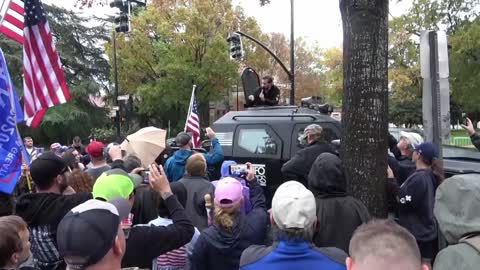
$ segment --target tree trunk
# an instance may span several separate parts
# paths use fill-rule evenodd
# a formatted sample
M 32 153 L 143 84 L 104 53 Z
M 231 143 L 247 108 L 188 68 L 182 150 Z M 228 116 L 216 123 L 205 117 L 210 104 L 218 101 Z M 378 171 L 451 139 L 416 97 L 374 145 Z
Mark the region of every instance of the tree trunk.
M 386 217 L 387 138 L 388 126 L 388 6 L 388 0 L 340 0 L 340 7 L 343 23 L 344 45 L 343 53 L 344 87 L 342 117 L 343 134 L 341 156 L 343 161 L 348 184 L 348 189 L 351 194 L 362 201 L 367 207 L 372 215 L 378 217 Z

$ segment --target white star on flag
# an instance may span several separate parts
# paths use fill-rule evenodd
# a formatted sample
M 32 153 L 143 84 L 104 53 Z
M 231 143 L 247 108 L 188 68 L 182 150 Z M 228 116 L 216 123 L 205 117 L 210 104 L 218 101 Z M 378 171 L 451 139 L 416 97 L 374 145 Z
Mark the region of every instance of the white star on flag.
M 406 195 L 408 196 L 405 197 L 406 201 L 407 201 L 411 202 L 411 198 L 412 200 L 411 196 Z

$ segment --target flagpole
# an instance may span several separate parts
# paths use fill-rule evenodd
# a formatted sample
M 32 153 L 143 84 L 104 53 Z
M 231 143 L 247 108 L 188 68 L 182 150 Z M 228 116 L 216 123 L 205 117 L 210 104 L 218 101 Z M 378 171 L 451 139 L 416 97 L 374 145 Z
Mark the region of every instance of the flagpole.
M 18 125 L 16 125 L 17 137 L 17 139 L 21 149 L 22 163 L 22 173 L 26 173 L 24 174 L 27 180 L 27 184 L 29 192 L 32 193 L 32 187 L 31 178 L 29 173 L 27 173 L 27 170 L 23 171 L 23 166 L 25 166 L 27 164 L 26 159 L 24 155 L 24 149 L 23 141 L 21 138 L 20 133 L 18 127 Z

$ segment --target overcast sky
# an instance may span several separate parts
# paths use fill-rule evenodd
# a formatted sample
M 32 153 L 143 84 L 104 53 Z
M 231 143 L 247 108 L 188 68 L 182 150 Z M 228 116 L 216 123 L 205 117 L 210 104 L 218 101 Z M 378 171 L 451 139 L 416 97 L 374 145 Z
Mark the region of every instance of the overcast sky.
M 295 37 L 301 36 L 306 38 L 309 43 L 318 43 L 322 48 L 337 47 L 341 46 L 343 38 L 342 33 L 342 24 L 338 0 L 295 0 Z M 279 32 L 284 33 L 288 38 L 290 35 L 290 0 L 271 0 L 271 4 L 262 8 L 259 4 L 260 0 L 233 0 L 234 5 L 240 4 L 244 9 L 246 14 L 250 16 L 254 16 L 260 24 L 264 32 Z M 390 9 L 391 16 L 398 16 L 404 13 L 411 4 L 412 0 L 404 0 L 397 4 L 397 0 L 391 0 Z M 69 9 L 74 9 L 74 0 L 44 0 L 45 3 L 53 4 L 65 7 Z M 111 13 L 115 10 L 106 5 L 105 7 L 96 7 L 91 9 L 87 9 L 87 13 L 99 15 L 100 14 Z M 99 0 L 109 2 L 112 0 Z

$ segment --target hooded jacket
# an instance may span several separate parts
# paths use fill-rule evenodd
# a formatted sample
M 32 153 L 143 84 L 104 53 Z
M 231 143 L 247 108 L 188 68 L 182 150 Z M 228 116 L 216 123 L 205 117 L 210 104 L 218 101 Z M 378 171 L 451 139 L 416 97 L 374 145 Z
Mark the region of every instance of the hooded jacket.
M 195 245 L 191 258 L 191 270 L 238 270 L 242 252 L 251 245 L 256 244 L 263 244 L 266 235 L 268 218 L 266 208 L 265 198 L 262 189 L 256 180 L 249 182 L 251 194 L 251 198 L 253 205 L 253 210 L 245 216 L 241 211 L 235 221 L 235 225 L 232 233 L 227 232 L 215 225 L 211 226 L 202 232 Z
M 368 222 L 370 216 L 366 207 L 358 200 L 348 195 L 346 191 L 347 185 L 340 159 L 335 155 L 328 153 L 323 153 L 315 161 L 309 174 L 308 179 L 309 188 L 315 196 L 317 205 L 318 231 L 314 237 L 314 243 L 319 247 L 335 247 L 348 252 L 349 242 L 356 228 L 362 224 Z
M 478 269 L 480 265 L 480 251 L 465 243 L 461 239 L 468 237 L 480 237 L 480 216 L 477 211 L 480 207 L 480 174 L 470 174 L 468 175 L 457 175 L 446 180 L 438 187 L 435 202 L 434 213 L 439 225 L 441 231 L 447 241 L 451 245 L 439 252 L 434 265 L 434 270 L 471 270 Z
M 170 182 L 179 181 L 185 174 L 185 168 L 188 158 L 196 152 L 192 150 L 179 149 L 181 150 L 176 151 L 173 156 L 168 159 L 165 164 L 165 172 Z M 206 160 L 208 166 L 213 166 L 221 162 L 224 157 L 223 150 L 217 138 L 212 139 L 212 153 L 203 154 Z
M 22 217 L 28 225 L 31 237 L 31 248 L 33 257 L 36 262 L 38 267 L 43 270 L 56 270 L 65 269 L 66 266 L 59 254 L 56 239 L 57 227 L 61 220 L 71 209 L 84 202 L 92 198 L 92 193 L 79 193 L 71 195 L 64 195 L 52 193 L 37 193 L 33 194 L 25 194 L 19 197 L 16 207 L 16 215 Z
M 317 141 L 312 143 L 305 148 L 300 150 L 286 163 L 282 167 L 281 171 L 283 175 L 285 180 L 294 180 L 299 182 L 305 185 L 307 185 L 308 176 L 314 162 L 319 155 L 323 153 L 330 153 L 335 154 L 334 148 L 330 145 L 324 142 Z

